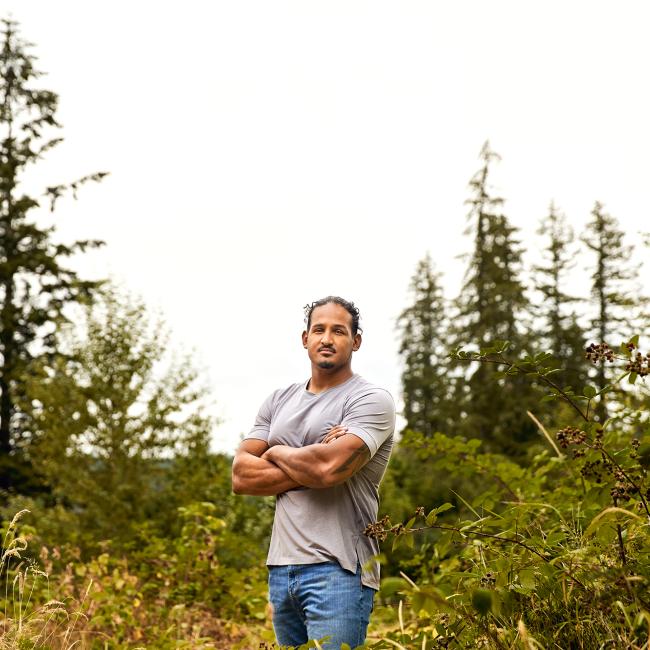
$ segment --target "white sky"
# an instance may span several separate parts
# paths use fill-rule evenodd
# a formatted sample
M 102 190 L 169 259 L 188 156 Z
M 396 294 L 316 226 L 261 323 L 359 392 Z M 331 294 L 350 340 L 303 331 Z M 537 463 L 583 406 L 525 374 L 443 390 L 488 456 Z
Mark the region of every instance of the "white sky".
M 215 449 L 232 451 L 269 391 L 306 378 L 310 367 L 299 340 L 303 304 L 333 292 L 356 301 L 361 310 L 366 334 L 354 370 L 398 395 L 400 374 L 394 320 L 406 303 L 408 282 L 418 259 L 429 250 L 452 298 L 457 292 L 464 266 L 456 257 L 471 247 L 464 235 L 468 180 L 478 167 L 478 152 L 486 138 L 503 158 L 492 179 L 506 201 L 506 212 L 528 245 L 527 264 L 535 259 L 533 234 L 553 198 L 579 232 L 597 198 L 632 234 L 650 229 L 647 195 L 650 145 L 648 2 L 485 1 L 429 2 L 336 1 L 126 2 L 2 0 L 1 15 L 16 18 L 48 75 L 42 85 L 59 93 L 64 142 L 38 169 L 33 181 L 55 184 L 101 169 L 112 173 L 102 185 L 84 189 L 78 202 L 63 201 L 55 214 L 61 239 L 103 238 L 108 244 L 102 252 L 88 254 L 76 264 L 88 276 L 112 276 L 164 312 L 179 346 L 195 350 L 198 363 L 207 368 L 222 424 L 215 432 Z M 585 277 L 583 262 L 576 267 L 577 282 Z

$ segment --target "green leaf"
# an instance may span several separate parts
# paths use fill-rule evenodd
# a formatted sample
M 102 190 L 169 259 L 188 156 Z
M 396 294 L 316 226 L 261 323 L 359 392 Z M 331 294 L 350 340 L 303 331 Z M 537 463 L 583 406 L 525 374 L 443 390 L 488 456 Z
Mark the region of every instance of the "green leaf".
M 536 588 L 535 571 L 533 568 L 524 569 L 519 572 L 519 582 L 523 588 L 532 590 Z
M 636 372 L 630 372 L 629 375 L 628 380 L 630 384 L 634 384 L 636 382 L 637 376 L 638 376 Z
M 594 386 L 588 385 L 583 388 L 583 395 L 588 398 L 590 399 L 596 396 L 597 395 L 597 391 Z
M 434 509 L 437 514 L 440 514 L 444 512 L 454 508 L 453 504 L 446 502 Z
M 415 523 L 416 517 L 412 517 L 405 525 L 406 530 L 407 529 L 411 529 Z
M 402 577 L 391 576 L 381 580 L 380 593 L 381 597 L 386 598 L 394 595 L 400 591 L 406 589 L 407 585 L 406 581 Z

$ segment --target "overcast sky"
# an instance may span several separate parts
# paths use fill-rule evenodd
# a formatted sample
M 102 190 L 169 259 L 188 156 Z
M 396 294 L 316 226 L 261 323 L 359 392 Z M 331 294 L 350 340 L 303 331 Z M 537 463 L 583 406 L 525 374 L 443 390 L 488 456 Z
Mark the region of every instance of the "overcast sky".
M 308 378 L 309 364 L 300 342 L 304 304 L 327 294 L 339 294 L 358 303 L 366 335 L 353 365 L 358 373 L 400 395 L 395 319 L 407 301 L 407 286 L 417 260 L 429 251 L 451 297 L 457 293 L 465 265 L 456 257 L 471 248 L 464 231 L 469 179 L 479 166 L 478 153 L 486 138 L 502 157 L 492 179 L 528 248 L 527 265 L 535 259 L 535 231 L 552 198 L 579 232 L 599 199 L 633 236 L 650 227 L 647 193 L 650 168 L 648 2 L 500 2 L 485 0 L 448 2 L 260 1 L 203 2 L 2 0 L 2 14 L 18 20 L 46 72 L 42 85 L 59 93 L 64 143 L 40 165 L 30 183 L 54 184 L 102 169 L 111 173 L 103 184 L 83 190 L 78 202 L 63 201 L 55 214 L 60 238 L 103 238 L 108 246 L 75 262 L 85 275 L 111 276 L 164 312 L 178 348 L 194 349 L 197 362 L 207 370 L 222 424 L 215 432 L 215 449 L 232 451 L 266 395 L 275 388 Z M 587 277 L 582 261 L 575 269 L 577 283 Z

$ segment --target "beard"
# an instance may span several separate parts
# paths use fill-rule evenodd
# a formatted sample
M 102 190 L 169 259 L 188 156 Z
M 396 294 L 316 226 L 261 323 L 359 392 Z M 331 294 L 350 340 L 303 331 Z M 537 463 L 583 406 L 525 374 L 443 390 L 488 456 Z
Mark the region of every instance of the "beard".
M 318 363 L 318 367 L 322 369 L 330 369 L 335 367 L 335 363 L 328 361 L 322 361 Z

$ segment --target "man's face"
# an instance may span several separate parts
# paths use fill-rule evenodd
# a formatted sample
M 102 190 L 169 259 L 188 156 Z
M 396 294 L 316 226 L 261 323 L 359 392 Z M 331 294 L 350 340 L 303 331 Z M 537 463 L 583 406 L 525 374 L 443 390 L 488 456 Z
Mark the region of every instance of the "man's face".
M 303 332 L 302 341 L 312 363 L 323 369 L 334 370 L 341 368 L 351 363 L 352 352 L 360 348 L 361 336 L 352 334 L 352 315 L 343 307 L 335 303 L 328 303 L 313 309 L 311 316 L 309 331 Z

